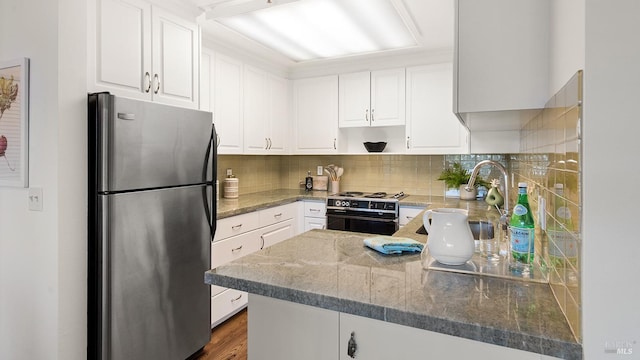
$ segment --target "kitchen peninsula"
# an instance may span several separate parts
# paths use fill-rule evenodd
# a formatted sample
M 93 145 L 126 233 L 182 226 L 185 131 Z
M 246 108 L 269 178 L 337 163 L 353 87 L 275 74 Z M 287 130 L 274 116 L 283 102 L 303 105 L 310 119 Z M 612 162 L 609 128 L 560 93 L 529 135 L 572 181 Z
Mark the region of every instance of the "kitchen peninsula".
M 567 359 L 582 359 L 582 346 L 576 342 L 548 285 L 423 269 L 419 255 L 385 256 L 363 246 L 364 234 L 326 230 L 312 230 L 207 272 L 205 276 L 205 283 L 238 289 L 249 293 L 249 355 L 256 346 L 284 347 L 292 358 L 301 358 L 299 340 L 315 343 L 330 358 L 347 358 L 347 346 L 352 330 L 359 349 L 356 358 L 363 358 L 368 346 L 363 330 L 353 330 L 349 324 L 364 324 L 365 329 L 383 329 L 384 334 L 374 342 L 376 356 L 383 356 L 384 351 L 391 351 L 395 358 L 410 358 L 411 354 L 447 354 L 453 358 L 482 350 L 496 358 L 545 359 L 549 356 Z M 427 236 L 414 233 L 422 223 L 419 215 L 394 235 L 426 242 Z M 431 201 L 431 207 L 443 205 Z

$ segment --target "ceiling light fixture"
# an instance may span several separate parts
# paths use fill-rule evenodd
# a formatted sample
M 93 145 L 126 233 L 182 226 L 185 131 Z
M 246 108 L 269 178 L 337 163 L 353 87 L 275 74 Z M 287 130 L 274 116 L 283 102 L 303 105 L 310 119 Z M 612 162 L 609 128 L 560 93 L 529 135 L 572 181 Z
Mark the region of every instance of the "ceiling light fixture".
M 318 59 L 324 59 L 410 47 L 418 45 L 417 37 L 409 30 L 406 19 L 397 8 L 403 4 L 398 0 L 274 0 L 256 2 L 246 0 L 242 2 L 229 2 L 221 4 L 207 12 L 207 19 L 212 19 L 241 34 L 281 53 L 297 62 Z

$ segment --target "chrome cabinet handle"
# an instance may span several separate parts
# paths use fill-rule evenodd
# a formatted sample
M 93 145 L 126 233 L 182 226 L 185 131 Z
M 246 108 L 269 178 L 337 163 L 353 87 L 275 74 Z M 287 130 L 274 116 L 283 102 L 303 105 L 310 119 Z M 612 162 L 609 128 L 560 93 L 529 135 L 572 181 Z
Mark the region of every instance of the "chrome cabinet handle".
M 351 332 L 351 335 L 347 345 L 347 355 L 352 358 L 355 358 L 355 354 L 357 350 L 357 344 L 355 338 L 355 332 Z
M 368 109 L 365 109 L 365 120 L 368 121 L 369 121 L 368 114 Z
M 220 147 L 219 146 L 221 142 L 221 139 L 219 135 L 220 134 L 216 134 L 216 147 Z
M 233 303 L 241 299 L 242 298 L 242 294 L 240 294 L 240 295 L 235 298 L 234 298 L 230 300 L 231 302 L 232 303 Z
M 160 89 L 160 83 L 159 79 L 158 74 L 154 74 L 154 81 L 156 85 L 156 87 L 154 91 L 154 94 L 158 94 L 158 93 Z
M 269 142 L 269 149 L 273 148 L 272 147 L 272 142 L 271 138 L 268 138 Z
M 334 150 L 337 149 L 336 144 L 337 139 L 335 137 L 334 139 L 333 146 Z
M 265 242 L 264 235 L 262 235 L 260 236 L 261 240 L 261 245 L 260 249 L 263 249 L 265 244 Z
M 277 213 L 279 214 L 274 214 L 274 217 L 277 218 L 281 217 L 283 214 L 281 213 Z
M 374 110 L 376 109 L 371 109 L 371 120 L 372 122 L 375 121 L 374 116 Z
M 318 209 L 308 209 L 312 212 L 319 212 L 322 210 Z
M 151 88 L 151 81 L 150 74 L 149 72 L 145 72 L 146 85 L 145 92 L 145 93 L 149 93 L 149 92 Z
M 232 253 L 234 253 L 241 250 L 243 247 L 243 245 L 240 245 L 239 247 L 232 249 L 231 250 Z
M 265 150 L 268 150 L 269 149 L 269 145 L 268 138 L 265 138 Z
M 232 230 L 236 230 L 242 227 L 244 225 L 242 224 L 237 224 L 239 225 L 232 226 Z
M 409 220 L 415 218 L 412 216 L 406 216 L 407 220 L 408 218 Z
M 406 143 L 407 149 L 410 149 L 410 137 L 407 137 L 407 141 Z

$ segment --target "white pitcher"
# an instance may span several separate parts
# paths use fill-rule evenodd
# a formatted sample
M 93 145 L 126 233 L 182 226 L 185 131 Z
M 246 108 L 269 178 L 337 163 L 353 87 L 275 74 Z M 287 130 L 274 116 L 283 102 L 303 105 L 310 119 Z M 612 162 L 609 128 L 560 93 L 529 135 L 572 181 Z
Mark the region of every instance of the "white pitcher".
M 445 208 L 429 209 L 424 213 L 423 220 L 424 226 L 428 234 L 427 246 L 429 251 L 429 254 L 439 262 L 448 265 L 460 265 L 472 258 L 475 248 L 475 244 L 473 236 L 468 223 L 468 211 L 463 209 Z

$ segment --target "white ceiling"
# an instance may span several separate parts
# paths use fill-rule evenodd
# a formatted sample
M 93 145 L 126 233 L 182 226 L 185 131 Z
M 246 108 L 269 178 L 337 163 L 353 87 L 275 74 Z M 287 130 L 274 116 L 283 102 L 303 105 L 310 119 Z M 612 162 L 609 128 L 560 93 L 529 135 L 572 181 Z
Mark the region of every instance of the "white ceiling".
M 246 56 L 259 58 L 263 61 L 290 69 L 300 69 L 340 63 L 354 63 L 392 57 L 402 57 L 419 56 L 423 54 L 443 52 L 452 52 L 454 37 L 454 2 L 450 0 L 396 0 L 404 5 L 418 32 L 422 42 L 418 48 L 388 51 L 383 53 L 360 55 L 337 59 L 319 60 L 297 63 L 278 53 L 232 31 L 212 20 L 200 21 L 203 37 L 203 43 L 205 47 L 210 46 L 221 47 Z M 198 7 L 203 11 L 225 0 L 184 0 Z

